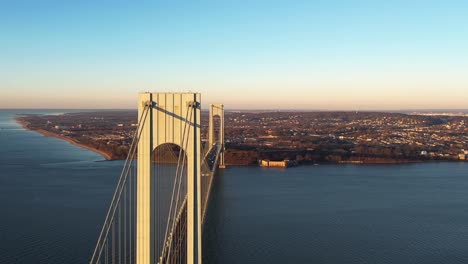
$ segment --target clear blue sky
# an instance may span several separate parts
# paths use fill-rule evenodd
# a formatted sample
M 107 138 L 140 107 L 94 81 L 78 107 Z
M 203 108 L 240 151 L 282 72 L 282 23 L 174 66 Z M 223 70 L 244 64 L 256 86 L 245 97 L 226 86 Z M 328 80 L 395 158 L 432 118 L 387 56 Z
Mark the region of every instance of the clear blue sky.
M 98 1 L 0 0 L 0 108 L 134 108 L 137 93 L 141 91 L 197 91 L 202 93 L 203 103 L 224 102 L 228 108 L 371 109 L 448 108 L 468 108 L 468 1 L 395 0 L 389 1 L 332 1 L 253 1 Z

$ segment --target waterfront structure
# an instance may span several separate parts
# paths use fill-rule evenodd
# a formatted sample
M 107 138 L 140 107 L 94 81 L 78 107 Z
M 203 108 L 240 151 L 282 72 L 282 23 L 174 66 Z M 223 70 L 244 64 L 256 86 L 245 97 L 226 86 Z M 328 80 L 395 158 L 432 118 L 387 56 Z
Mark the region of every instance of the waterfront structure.
M 261 167 L 282 167 L 284 168 L 293 166 L 297 165 L 297 163 L 296 161 L 288 160 L 277 161 L 263 160 L 259 160 L 259 162 L 258 162 Z
M 134 135 L 132 144 L 90 263 L 135 263 L 139 264 L 166 263 L 177 263 L 198 264 L 202 262 L 202 228 L 214 174 L 218 166 L 224 169 L 224 108 L 222 104 L 210 105 L 210 112 L 208 145 L 202 145 L 200 133 L 201 129 L 200 115 L 201 109 L 201 95 L 197 93 L 140 93 L 138 101 L 138 124 Z M 213 116 L 220 116 L 218 134 L 215 135 Z

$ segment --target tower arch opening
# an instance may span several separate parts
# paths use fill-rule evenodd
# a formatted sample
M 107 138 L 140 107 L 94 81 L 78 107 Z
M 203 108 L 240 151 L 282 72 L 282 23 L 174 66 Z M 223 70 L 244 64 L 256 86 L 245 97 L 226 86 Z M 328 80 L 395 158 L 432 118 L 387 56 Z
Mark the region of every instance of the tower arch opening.
M 153 220 L 151 234 L 151 238 L 154 244 L 152 255 L 157 263 L 185 263 L 186 259 L 185 255 L 187 246 L 187 238 L 186 240 L 187 227 L 187 154 L 180 145 L 172 143 L 164 143 L 155 147 L 152 153 L 151 160 L 151 175 L 150 179 L 151 197 L 151 215 Z

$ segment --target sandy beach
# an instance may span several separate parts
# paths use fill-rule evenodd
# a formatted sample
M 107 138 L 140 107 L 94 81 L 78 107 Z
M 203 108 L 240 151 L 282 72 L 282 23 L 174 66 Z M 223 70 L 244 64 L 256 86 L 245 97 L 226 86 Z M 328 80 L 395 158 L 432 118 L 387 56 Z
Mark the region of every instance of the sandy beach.
M 110 154 L 101 150 L 96 149 L 92 147 L 82 144 L 68 137 L 60 135 L 41 129 L 31 129 L 29 126 L 29 122 L 25 121 L 20 118 L 15 118 L 16 122 L 21 125 L 24 129 L 37 132 L 44 136 L 57 138 L 58 139 L 63 140 L 73 145 L 89 150 L 101 155 L 102 156 L 107 160 L 112 160 L 112 158 Z

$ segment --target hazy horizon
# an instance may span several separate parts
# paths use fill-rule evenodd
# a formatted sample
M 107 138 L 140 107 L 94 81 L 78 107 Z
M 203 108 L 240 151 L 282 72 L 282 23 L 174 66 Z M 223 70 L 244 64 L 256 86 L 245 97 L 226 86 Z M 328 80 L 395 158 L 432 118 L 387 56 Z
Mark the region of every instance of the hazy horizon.
M 316 112 L 372 112 L 395 113 L 412 113 L 410 112 L 423 113 L 468 113 L 468 109 L 373 109 L 367 110 L 345 109 L 295 109 L 293 108 L 285 109 L 265 108 L 261 109 L 247 108 L 241 109 L 229 108 L 225 108 L 225 111 L 230 112 L 240 111 L 253 112 Z M 133 108 L 0 108 L 0 110 L 65 110 L 72 110 L 101 111 L 137 111 L 137 107 Z M 208 111 L 209 108 L 202 105 L 202 111 Z
M 25 0 L 21 1 L 1 1 L 0 6 L 0 30 L 4 39 L 0 44 L 0 108 L 64 108 L 85 109 L 134 108 L 138 92 L 149 90 L 154 91 L 177 92 L 190 90 L 202 93 L 202 102 L 222 102 L 230 109 L 314 109 L 364 111 L 415 109 L 465 109 L 468 105 L 468 6 L 466 1 L 375 1 L 365 0 L 301 1 L 287 2 L 258 0 L 241 2 L 214 1 L 188 2 L 172 2 L 158 1 L 141 3 L 114 1 L 41 1 Z

